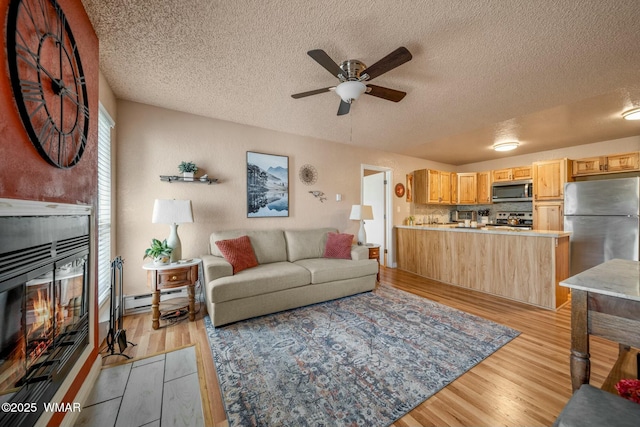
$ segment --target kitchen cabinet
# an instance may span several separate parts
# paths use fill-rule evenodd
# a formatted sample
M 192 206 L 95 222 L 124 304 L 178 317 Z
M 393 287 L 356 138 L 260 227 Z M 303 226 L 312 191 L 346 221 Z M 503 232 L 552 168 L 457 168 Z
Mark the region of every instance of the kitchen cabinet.
M 458 196 L 458 175 L 455 173 L 451 173 L 451 204 L 458 204 L 459 197 Z
M 580 159 L 573 161 L 572 174 L 574 176 L 592 175 L 632 171 L 636 171 L 640 169 L 640 157 L 638 152 L 628 153 Z
M 534 202 L 538 201 L 555 200 L 564 200 L 564 185 L 568 180 L 568 159 L 564 159 L 559 159 L 546 161 L 534 162 L 533 167 Z
M 478 190 L 477 179 L 478 173 L 457 173 L 458 204 L 477 204 L 477 196 Z
M 452 183 L 452 176 L 456 175 L 450 172 L 446 172 L 428 169 L 414 170 L 414 192 L 413 190 L 414 202 L 417 204 L 451 204 L 455 198 L 452 198 L 452 186 L 457 185 Z
M 477 204 L 488 204 L 492 202 L 491 188 L 492 180 L 492 174 L 489 170 L 485 172 L 479 172 L 477 175 Z
M 542 231 L 547 230 L 558 231 L 562 231 L 564 226 L 563 207 L 563 201 L 552 201 L 550 202 L 538 202 L 534 203 L 533 217 L 534 229 Z
M 518 167 L 496 170 L 493 171 L 493 182 L 498 182 L 513 181 L 531 179 L 532 177 L 532 166 L 522 166 Z

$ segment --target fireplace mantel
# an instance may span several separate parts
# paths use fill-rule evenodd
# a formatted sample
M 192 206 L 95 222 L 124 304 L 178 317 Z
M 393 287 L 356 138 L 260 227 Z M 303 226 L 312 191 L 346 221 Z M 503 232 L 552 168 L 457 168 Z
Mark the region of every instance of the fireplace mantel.
M 59 215 L 90 215 L 92 212 L 92 206 L 83 204 L 71 204 L 52 202 L 47 202 L 28 200 L 0 198 L 0 216 L 36 216 Z

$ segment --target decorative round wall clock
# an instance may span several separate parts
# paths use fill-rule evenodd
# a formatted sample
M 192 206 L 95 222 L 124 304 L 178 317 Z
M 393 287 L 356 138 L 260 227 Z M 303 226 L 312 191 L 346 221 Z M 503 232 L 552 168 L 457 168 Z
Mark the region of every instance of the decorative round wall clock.
M 10 5 L 7 27 L 7 50 L 10 78 L 19 114 L 31 141 L 41 156 L 52 165 L 61 168 L 72 168 L 81 158 L 86 147 L 89 128 L 89 110 L 86 83 L 77 45 L 63 11 L 55 0 L 13 0 Z
M 309 164 L 304 164 L 306 165 L 301 166 L 299 170 L 299 177 L 301 181 L 306 185 L 312 185 L 316 183 L 318 175 L 315 167 Z
M 395 187 L 395 195 L 398 197 L 403 197 L 405 193 L 405 188 L 403 184 L 402 183 L 398 183 Z

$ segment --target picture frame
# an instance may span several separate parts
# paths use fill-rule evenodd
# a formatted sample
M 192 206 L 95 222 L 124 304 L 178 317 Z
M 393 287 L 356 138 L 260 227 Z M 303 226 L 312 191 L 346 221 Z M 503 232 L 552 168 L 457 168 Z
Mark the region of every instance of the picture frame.
M 289 217 L 289 157 L 285 156 L 247 151 L 247 218 L 272 217 Z
M 408 173 L 410 174 L 406 174 L 406 202 L 412 202 L 413 198 L 412 199 L 413 187 L 413 177 L 414 179 L 413 173 Z

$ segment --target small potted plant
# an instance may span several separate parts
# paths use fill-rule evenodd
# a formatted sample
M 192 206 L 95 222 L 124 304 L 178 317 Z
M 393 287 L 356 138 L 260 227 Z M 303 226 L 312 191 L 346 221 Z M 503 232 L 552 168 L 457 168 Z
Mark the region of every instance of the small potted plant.
M 194 179 L 194 175 L 198 170 L 198 168 L 195 163 L 191 162 L 186 162 L 182 161 L 178 166 L 179 171 L 183 174 L 183 179 L 186 181 L 193 181 Z
M 165 238 L 163 241 L 153 238 L 151 242 L 151 246 L 145 250 L 145 254 L 143 259 L 152 258 L 155 265 L 166 265 L 170 263 L 170 256 L 173 249 L 167 245 L 167 241 Z

